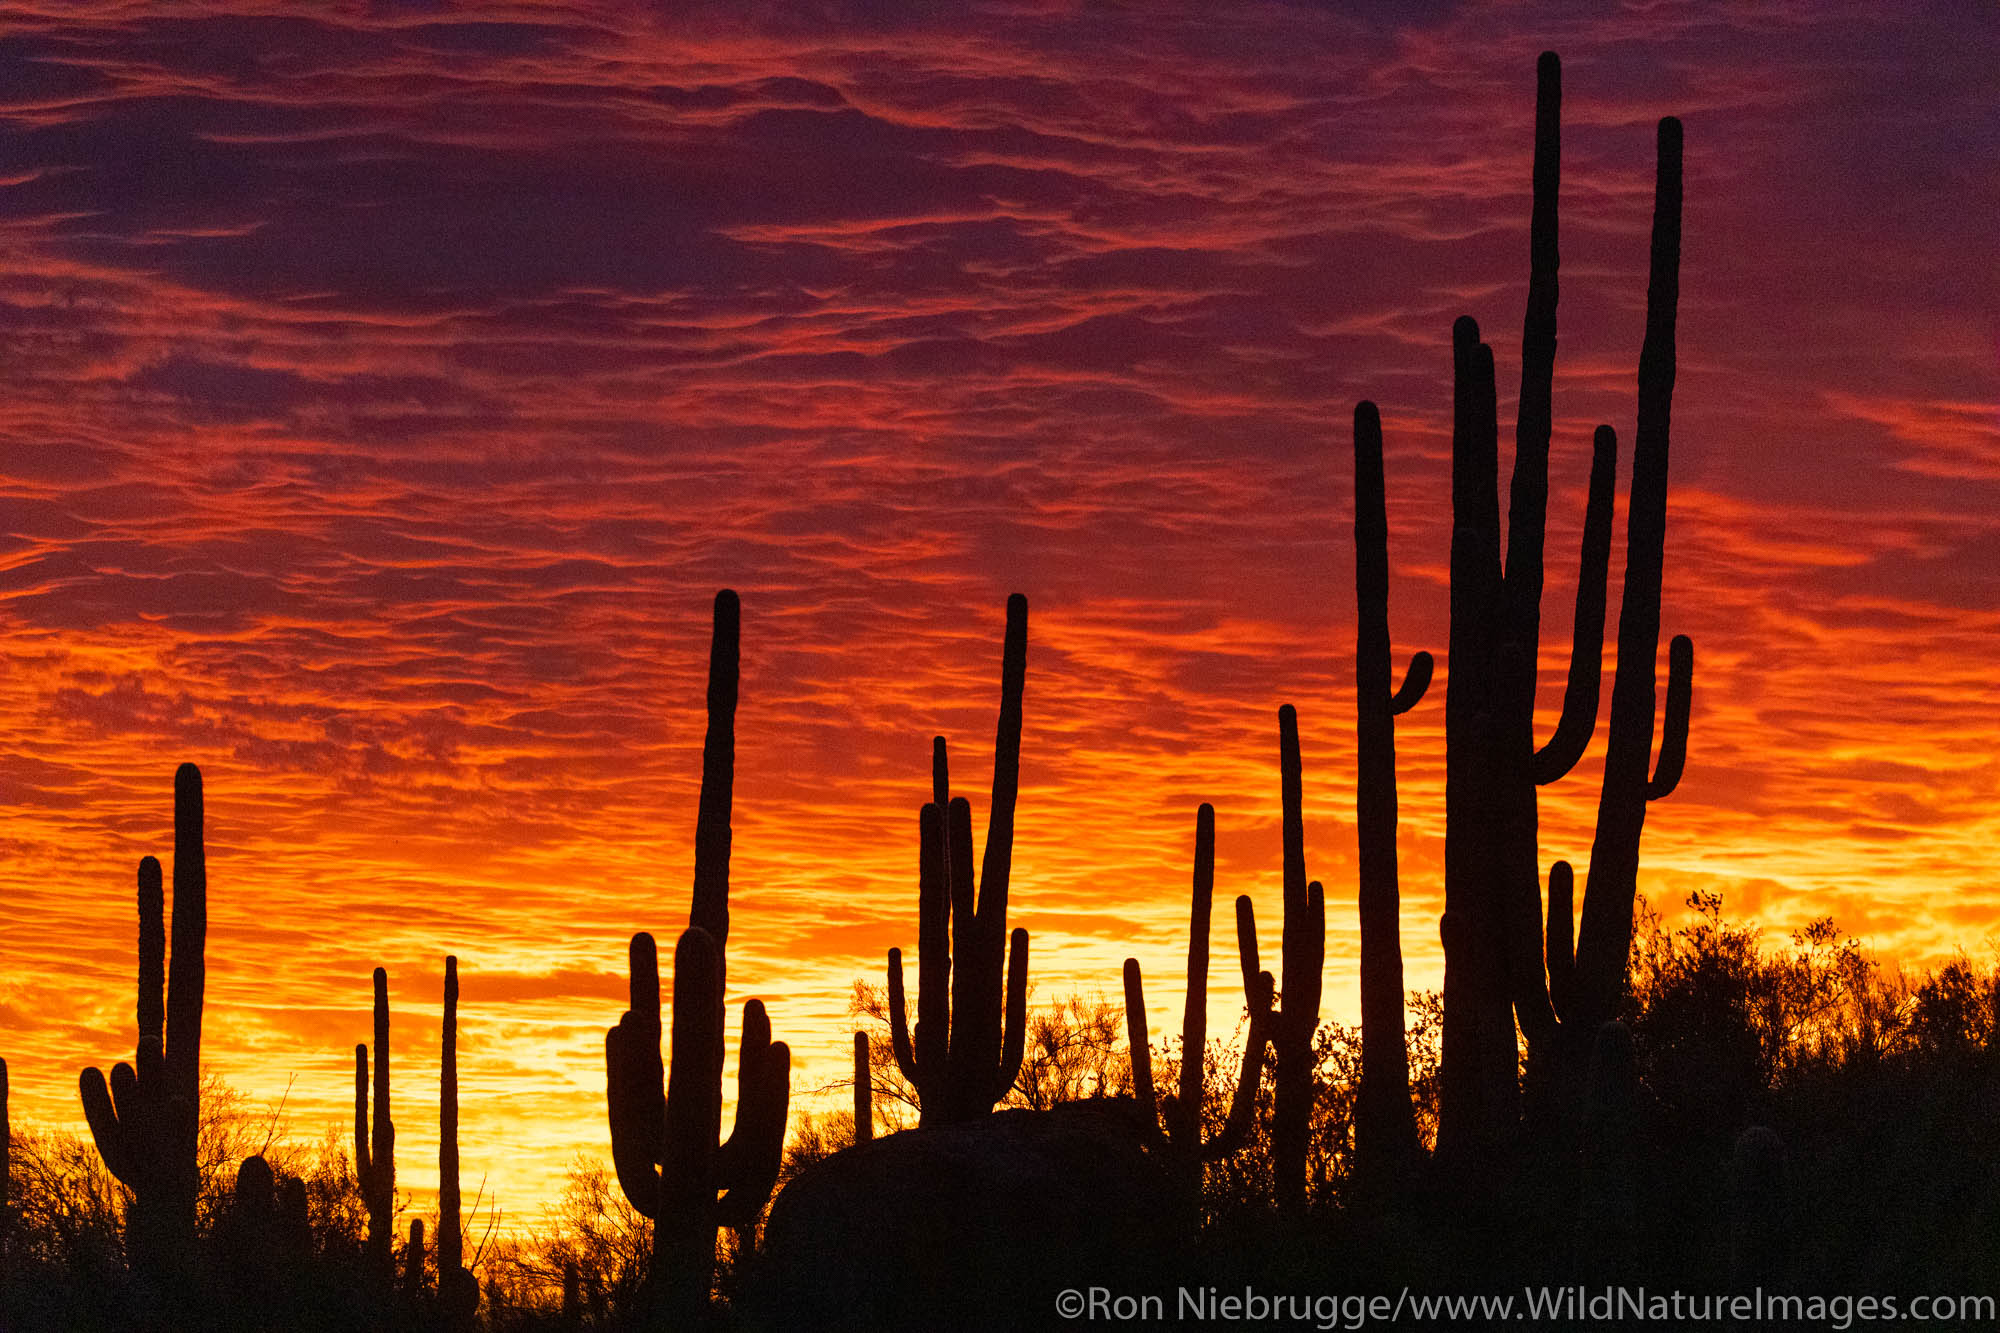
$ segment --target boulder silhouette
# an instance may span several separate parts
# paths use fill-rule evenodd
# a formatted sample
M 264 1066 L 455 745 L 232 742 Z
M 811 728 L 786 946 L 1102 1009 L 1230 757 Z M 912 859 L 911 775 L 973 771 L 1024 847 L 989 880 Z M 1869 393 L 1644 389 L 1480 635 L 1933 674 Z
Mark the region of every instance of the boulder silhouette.
M 1065 1289 L 1171 1292 L 1177 1261 L 1193 1238 L 1197 1220 L 1192 1199 L 1177 1185 L 1169 1164 L 1145 1143 L 1145 1124 L 1131 1099 L 1070 1103 L 1046 1111 L 1006 1110 L 976 1120 L 901 1132 L 854 1146 L 808 1168 L 789 1184 L 771 1208 L 761 1261 L 743 1308 L 755 1328 L 1035 1328 L 1058 1321 L 1056 1299 Z

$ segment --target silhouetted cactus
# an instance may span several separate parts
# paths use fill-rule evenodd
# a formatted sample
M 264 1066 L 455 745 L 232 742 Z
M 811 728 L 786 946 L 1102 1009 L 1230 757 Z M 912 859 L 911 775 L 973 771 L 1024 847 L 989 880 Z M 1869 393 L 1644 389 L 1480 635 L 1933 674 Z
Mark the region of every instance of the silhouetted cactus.
M 1681 191 L 1679 122 L 1662 121 L 1645 346 L 1641 353 L 1638 426 L 1610 745 L 1582 933 L 1571 952 L 1565 863 L 1552 870 L 1550 914 L 1544 918 L 1538 865 L 1536 789 L 1568 774 L 1588 746 L 1598 708 L 1617 439 L 1608 425 L 1595 432 L 1568 681 L 1560 720 L 1548 744 L 1536 749 L 1533 728 L 1556 337 L 1560 66 L 1552 52 L 1539 61 L 1529 293 L 1505 564 L 1498 504 L 1497 396 L 1492 354 L 1469 317 L 1454 323 L 1453 526 L 1447 699 L 1446 980 L 1439 1150 L 1469 1162 L 1512 1137 L 1519 1120 L 1516 1021 L 1534 1053 L 1549 1050 L 1579 1066 L 1623 989 L 1643 802 L 1670 792 L 1685 751 L 1691 647 L 1683 637 L 1672 645 L 1666 733 L 1659 772 L 1648 787 L 1663 547 Z
M 216 1226 L 215 1243 L 227 1287 L 246 1324 L 252 1317 L 260 1322 L 274 1316 L 273 1305 L 278 1295 L 281 1275 L 277 1262 L 278 1246 L 284 1239 L 279 1224 L 278 1199 L 275 1174 L 262 1155 L 254 1155 L 241 1162 L 235 1180 L 233 1193 Z
M 1159 1106 L 1154 1084 L 1141 970 L 1136 958 L 1124 962 L 1125 1014 L 1136 1101 L 1151 1123 L 1157 1105 L 1160 1136 L 1191 1163 L 1226 1157 L 1240 1150 L 1252 1126 L 1271 1023 L 1272 976 L 1255 966 L 1257 951 L 1253 910 L 1248 896 L 1237 898 L 1238 946 L 1250 1023 L 1229 1113 L 1223 1129 L 1204 1143 L 1201 1120 L 1207 1009 L 1207 985 L 1214 874 L 1214 809 L 1204 802 L 1198 809 L 1178 1094 Z
M 410 1223 L 407 1242 L 404 1251 L 403 1285 L 406 1296 L 414 1300 L 421 1297 L 425 1291 L 425 1228 L 422 1220 L 413 1218 Z
M 1354 416 L 1354 525 L 1357 604 L 1356 659 L 1357 776 L 1356 811 L 1362 1031 L 1362 1069 L 1355 1113 L 1356 1156 L 1366 1169 L 1391 1168 L 1412 1158 L 1419 1148 L 1406 1044 L 1396 839 L 1398 818 L 1394 718 L 1418 704 L 1430 683 L 1434 661 L 1427 651 L 1414 654 L 1401 686 L 1391 693 L 1386 501 L 1381 420 L 1374 403 L 1359 403 Z
M 920 859 L 918 1012 L 914 1042 L 908 1026 L 901 949 L 888 953 L 888 1002 L 893 1051 L 900 1070 L 916 1091 L 922 1125 L 954 1123 L 985 1115 L 1006 1095 L 1018 1075 L 1025 1049 L 1028 934 L 1021 928 L 1009 935 L 1005 924 L 1017 796 L 1027 640 L 1027 602 L 1016 593 L 1008 599 L 989 829 L 975 897 L 970 805 L 965 799 L 950 797 L 946 744 L 941 736 L 933 742 L 933 800 L 920 814 Z
M 459 996 L 458 961 L 455 955 L 446 956 L 440 1066 L 439 1223 L 436 1239 L 437 1287 L 442 1315 L 452 1328 L 469 1325 L 477 1309 L 480 1293 L 476 1279 L 464 1266 L 458 1140 L 457 1004 Z
M 1786 1148 L 1781 1138 L 1771 1129 L 1757 1125 L 1744 1130 L 1734 1143 L 1729 1180 L 1729 1274 L 1732 1284 L 1740 1289 L 1774 1285 L 1783 1279 L 1789 1239 Z
M 1307 880 L 1304 845 L 1300 750 L 1296 712 L 1289 703 L 1279 709 L 1283 859 L 1283 912 L 1279 998 L 1268 1019 L 1275 1062 L 1270 1130 L 1274 1189 L 1279 1206 L 1291 1211 L 1304 1206 L 1311 1113 L 1316 1093 L 1314 1045 L 1321 996 L 1325 937 L 1324 893 L 1321 883 Z M 1259 971 L 1253 926 L 1248 936 L 1245 972 Z M 1243 940 L 1244 919 L 1239 915 L 1239 942 Z
M 777 1178 L 789 1098 L 789 1047 L 773 1040 L 762 1002 L 748 1000 L 743 1015 L 737 1122 L 729 1141 L 719 1143 L 725 1012 L 723 948 L 728 928 L 728 869 L 740 610 L 736 593 L 725 590 L 716 597 L 708 692 L 708 723 L 695 845 L 694 895 L 689 928 L 679 936 L 674 962 L 670 1082 L 662 1063 L 658 958 L 653 936 L 640 931 L 630 946 L 630 1008 L 606 1035 L 607 1097 L 615 1172 L 632 1207 L 655 1223 L 652 1283 L 664 1313 L 676 1328 L 698 1320 L 707 1304 L 712 1284 L 718 1227 L 750 1225 L 761 1210 Z
M 9 1272 L 9 1250 L 12 1226 L 11 1167 L 11 1124 L 8 1104 L 9 1094 L 8 1072 L 6 1060 L 0 1057 L 0 1282 L 4 1282 Z
M 393 1238 L 395 1203 L 394 1127 L 390 1112 L 389 1019 L 386 970 L 378 966 L 373 973 L 373 1030 L 374 1036 L 373 1111 L 371 1132 L 369 1048 L 365 1043 L 355 1047 L 355 1176 L 368 1218 L 367 1251 L 371 1268 L 384 1283 L 393 1277 Z
M 873 1097 L 870 1040 L 865 1032 L 854 1032 L 853 1037 L 854 1065 L 854 1145 L 870 1142 L 873 1136 Z
M 138 868 L 139 937 L 136 1065 L 116 1064 L 109 1082 L 97 1068 L 84 1069 L 78 1086 L 87 1122 L 105 1166 L 134 1193 L 127 1217 L 128 1247 L 133 1269 L 156 1278 L 185 1277 L 192 1257 L 198 1185 L 197 1147 L 201 1025 L 205 979 L 206 880 L 201 773 L 193 764 L 182 764 L 175 775 L 175 831 L 171 969 L 168 965 L 161 865 L 146 856 Z

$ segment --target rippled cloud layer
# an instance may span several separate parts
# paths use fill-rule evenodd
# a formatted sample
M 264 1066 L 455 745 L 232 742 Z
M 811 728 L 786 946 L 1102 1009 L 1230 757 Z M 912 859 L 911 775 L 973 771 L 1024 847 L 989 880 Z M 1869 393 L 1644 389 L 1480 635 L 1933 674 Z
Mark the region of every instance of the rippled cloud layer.
M 1004 595 L 1029 595 L 1032 633 L 1014 915 L 1033 932 L 1037 993 L 1112 992 L 1126 952 L 1147 963 L 1157 1031 L 1173 1027 L 1194 805 L 1217 804 L 1221 886 L 1255 895 L 1276 943 L 1276 707 L 1301 712 L 1311 870 L 1330 886 L 1329 1006 L 1353 1016 L 1350 409 L 1370 397 L 1386 417 L 1398 651 L 1445 646 L 1450 320 L 1478 316 L 1511 377 L 1523 298 L 1534 55 L 1565 55 L 1563 290 L 1542 703 L 1554 725 L 1592 426 L 1631 427 L 1656 117 L 1685 118 L 1689 177 L 1665 624 L 1698 644 L 1688 777 L 1649 817 L 1641 887 L 1660 904 L 1703 888 L 1781 929 L 1825 914 L 1913 962 L 1984 947 L 1999 914 L 2000 288 L 1990 221 L 2000 214 L 2000 32 L 1971 10 L 1775 0 L 1556 6 L 1423 3 L 1381 23 L 1306 4 L 1089 9 L 1021 0 L 886 22 L 874 5 L 113 4 L 0 6 L 0 922 L 0 1016 L 19 1117 L 76 1122 L 75 1071 L 131 1048 L 132 866 L 169 841 L 172 767 L 194 759 L 208 774 L 212 882 L 207 1053 L 230 1083 L 288 1104 L 308 1131 L 340 1119 L 375 964 L 391 971 L 404 1153 L 424 1159 L 443 954 L 461 956 L 466 1166 L 529 1211 L 573 1150 L 604 1151 L 601 1034 L 622 1006 L 626 938 L 686 920 L 709 598 L 734 586 L 744 603 L 731 989 L 766 996 L 811 1088 L 841 1076 L 850 989 L 914 936 L 916 817 L 938 732 L 983 823 Z M 1415 984 L 1436 983 L 1443 768 L 1441 691 L 1401 725 L 1405 944 Z M 1544 857 L 1587 855 L 1598 751 L 1544 800 Z

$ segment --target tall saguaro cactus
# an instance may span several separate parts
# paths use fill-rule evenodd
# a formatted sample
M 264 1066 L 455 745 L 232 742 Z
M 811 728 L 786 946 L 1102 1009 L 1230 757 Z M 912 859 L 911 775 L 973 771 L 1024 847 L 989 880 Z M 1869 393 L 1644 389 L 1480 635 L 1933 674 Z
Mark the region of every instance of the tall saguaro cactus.
M 789 1094 L 789 1047 L 773 1040 L 763 1004 L 753 998 L 743 1008 L 737 1122 L 729 1140 L 719 1143 L 725 1018 L 723 949 L 728 929 L 728 869 L 741 610 L 735 593 L 725 590 L 716 596 L 707 698 L 708 721 L 695 843 L 694 893 L 689 927 L 679 936 L 674 957 L 670 1077 L 661 1055 L 660 987 L 656 943 L 648 932 L 635 933 L 630 945 L 630 1007 L 606 1036 L 607 1090 L 614 1168 L 629 1202 L 655 1225 L 652 1279 L 656 1299 L 676 1328 L 696 1321 L 706 1307 L 713 1278 L 717 1228 L 753 1223 L 775 1184 L 782 1153 Z
M 920 814 L 918 1011 L 914 1042 L 908 1024 L 901 949 L 890 949 L 888 957 L 888 1001 L 893 1051 L 901 1073 L 917 1091 L 921 1126 L 954 1123 L 987 1115 L 1017 1078 L 1025 1050 L 1028 935 L 1022 928 L 1007 932 L 1006 918 L 1018 785 L 1027 643 L 1027 601 L 1016 593 L 1008 599 L 989 829 L 979 879 L 974 879 L 970 804 L 950 796 L 945 741 L 936 737 L 933 750 L 933 800 Z
M 199 1180 L 197 1156 L 201 1024 L 205 983 L 206 878 L 201 774 L 193 764 L 182 764 L 176 772 L 171 962 L 169 966 L 161 864 L 153 857 L 142 858 L 137 872 L 139 933 L 136 1066 L 117 1063 L 108 1082 L 98 1068 L 84 1069 L 78 1086 L 86 1119 L 106 1167 L 134 1193 L 128 1220 L 128 1242 L 134 1268 L 157 1278 L 182 1277 L 191 1263 Z
M 448 954 L 445 964 L 440 1070 L 439 1221 L 435 1244 L 440 1302 L 448 1322 L 456 1326 L 465 1325 L 476 1311 L 479 1298 L 478 1282 L 463 1263 L 462 1202 L 459 1175 L 458 1123 L 457 1008 L 459 996 L 458 959 Z
M 1391 692 L 1391 640 L 1389 630 L 1386 496 L 1381 419 L 1374 403 L 1361 402 L 1354 412 L 1354 529 L 1357 602 L 1356 661 L 1357 775 L 1356 810 L 1362 1025 L 1362 1071 L 1355 1116 L 1356 1155 L 1370 1167 L 1388 1167 L 1415 1154 L 1418 1144 L 1405 1033 L 1404 985 L 1399 930 L 1400 901 L 1396 843 L 1398 816 L 1394 718 L 1417 705 L 1430 683 L 1434 661 L 1427 651 L 1414 654 L 1401 686 Z
M 1247 895 L 1237 898 L 1238 945 L 1250 1026 L 1228 1117 L 1220 1132 L 1203 1141 L 1201 1115 L 1207 1011 L 1207 984 L 1214 873 L 1214 809 L 1206 802 L 1198 808 L 1186 987 L 1178 1094 L 1159 1110 L 1159 1132 L 1183 1157 L 1195 1163 L 1227 1157 L 1241 1148 L 1251 1128 L 1270 1030 L 1273 978 L 1255 966 L 1257 951 L 1253 910 Z M 1124 962 L 1124 991 L 1128 1041 L 1137 1103 L 1150 1122 L 1157 1102 L 1151 1060 L 1141 967 L 1134 957 Z
M 1498 498 L 1497 396 L 1492 352 L 1469 317 L 1454 324 L 1453 523 L 1448 684 L 1444 1067 L 1441 1073 L 1439 1149 L 1464 1161 L 1513 1136 L 1519 1121 L 1516 1022 L 1535 1053 L 1552 1050 L 1580 1075 L 1598 1027 L 1613 1016 L 1623 984 L 1651 740 L 1665 518 L 1667 421 L 1671 397 L 1680 204 L 1679 124 L 1669 118 L 1661 128 L 1646 345 L 1640 361 L 1639 414 L 1611 740 L 1582 935 L 1571 958 L 1567 864 L 1552 867 L 1549 914 L 1542 912 L 1536 789 L 1565 777 L 1587 748 L 1598 710 L 1616 458 L 1616 434 L 1606 425 L 1595 431 L 1568 678 L 1559 722 L 1547 744 L 1535 745 L 1534 719 L 1556 340 L 1561 66 L 1552 52 L 1539 60 L 1528 303 L 1504 564 Z M 1685 748 L 1691 645 L 1678 638 L 1671 655 L 1667 732 L 1651 796 L 1671 791 Z
M 371 1128 L 369 1048 L 364 1042 L 355 1047 L 355 1175 L 368 1217 L 367 1251 L 371 1267 L 385 1283 L 393 1279 L 395 1163 L 394 1158 L 395 1129 L 391 1117 L 389 1055 L 390 1027 L 386 970 L 378 966 L 373 973 L 373 1019 L 374 1057 Z
M 8 1254 L 11 1237 L 11 1126 L 8 1104 L 9 1091 L 7 1062 L 0 1057 L 0 1282 L 5 1282 L 9 1271 Z

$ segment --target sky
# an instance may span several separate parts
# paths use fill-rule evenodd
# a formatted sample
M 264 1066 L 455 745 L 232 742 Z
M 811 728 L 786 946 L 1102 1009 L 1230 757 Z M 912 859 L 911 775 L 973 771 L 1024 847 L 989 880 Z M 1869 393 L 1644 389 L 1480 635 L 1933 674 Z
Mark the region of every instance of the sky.
M 851 992 L 916 937 L 917 822 L 939 733 L 983 840 L 1006 594 L 1032 607 L 1012 922 L 1031 931 L 1035 998 L 1117 994 L 1125 955 L 1145 964 L 1154 1034 L 1177 1032 L 1195 806 L 1217 806 L 1219 899 L 1251 893 L 1271 955 L 1279 922 L 1277 707 L 1300 713 L 1309 871 L 1328 885 L 1327 1016 L 1354 1020 L 1352 406 L 1371 398 L 1385 418 L 1395 651 L 1437 653 L 1441 680 L 1399 726 L 1403 943 L 1413 987 L 1439 981 L 1452 319 L 1477 317 L 1499 357 L 1503 423 L 1518 381 L 1536 53 L 1563 55 L 1562 285 L 1538 732 L 1560 711 L 1591 428 L 1611 422 L 1624 442 L 1611 578 L 1615 625 L 1658 117 L 1684 119 L 1688 178 L 1662 629 L 1697 645 L 1687 775 L 1647 816 L 1640 887 L 1655 905 L 1713 892 L 1770 938 L 1829 914 L 1896 966 L 1991 954 L 2000 917 L 2000 524 L 2000 16 L 1987 6 L 1742 0 L 1377 5 L 136 3 L 0 4 L 0 1030 L 16 1121 L 80 1129 L 76 1072 L 132 1056 L 135 862 L 170 849 L 174 765 L 204 768 L 210 881 L 205 1059 L 309 1139 L 351 1117 L 352 1044 L 369 1038 L 370 969 L 390 970 L 402 1187 L 430 1193 L 442 957 L 459 956 L 464 1177 L 529 1220 L 577 1153 L 608 1155 L 601 1040 L 624 1006 L 626 940 L 686 923 L 712 595 L 734 587 L 743 601 L 729 984 L 732 1005 L 757 994 L 794 1050 L 795 1107 L 828 1110 L 848 1059 Z M 1542 860 L 1587 860 L 1604 737 L 1542 801 Z M 1226 905 L 1214 932 L 1217 1021 L 1240 1006 Z

